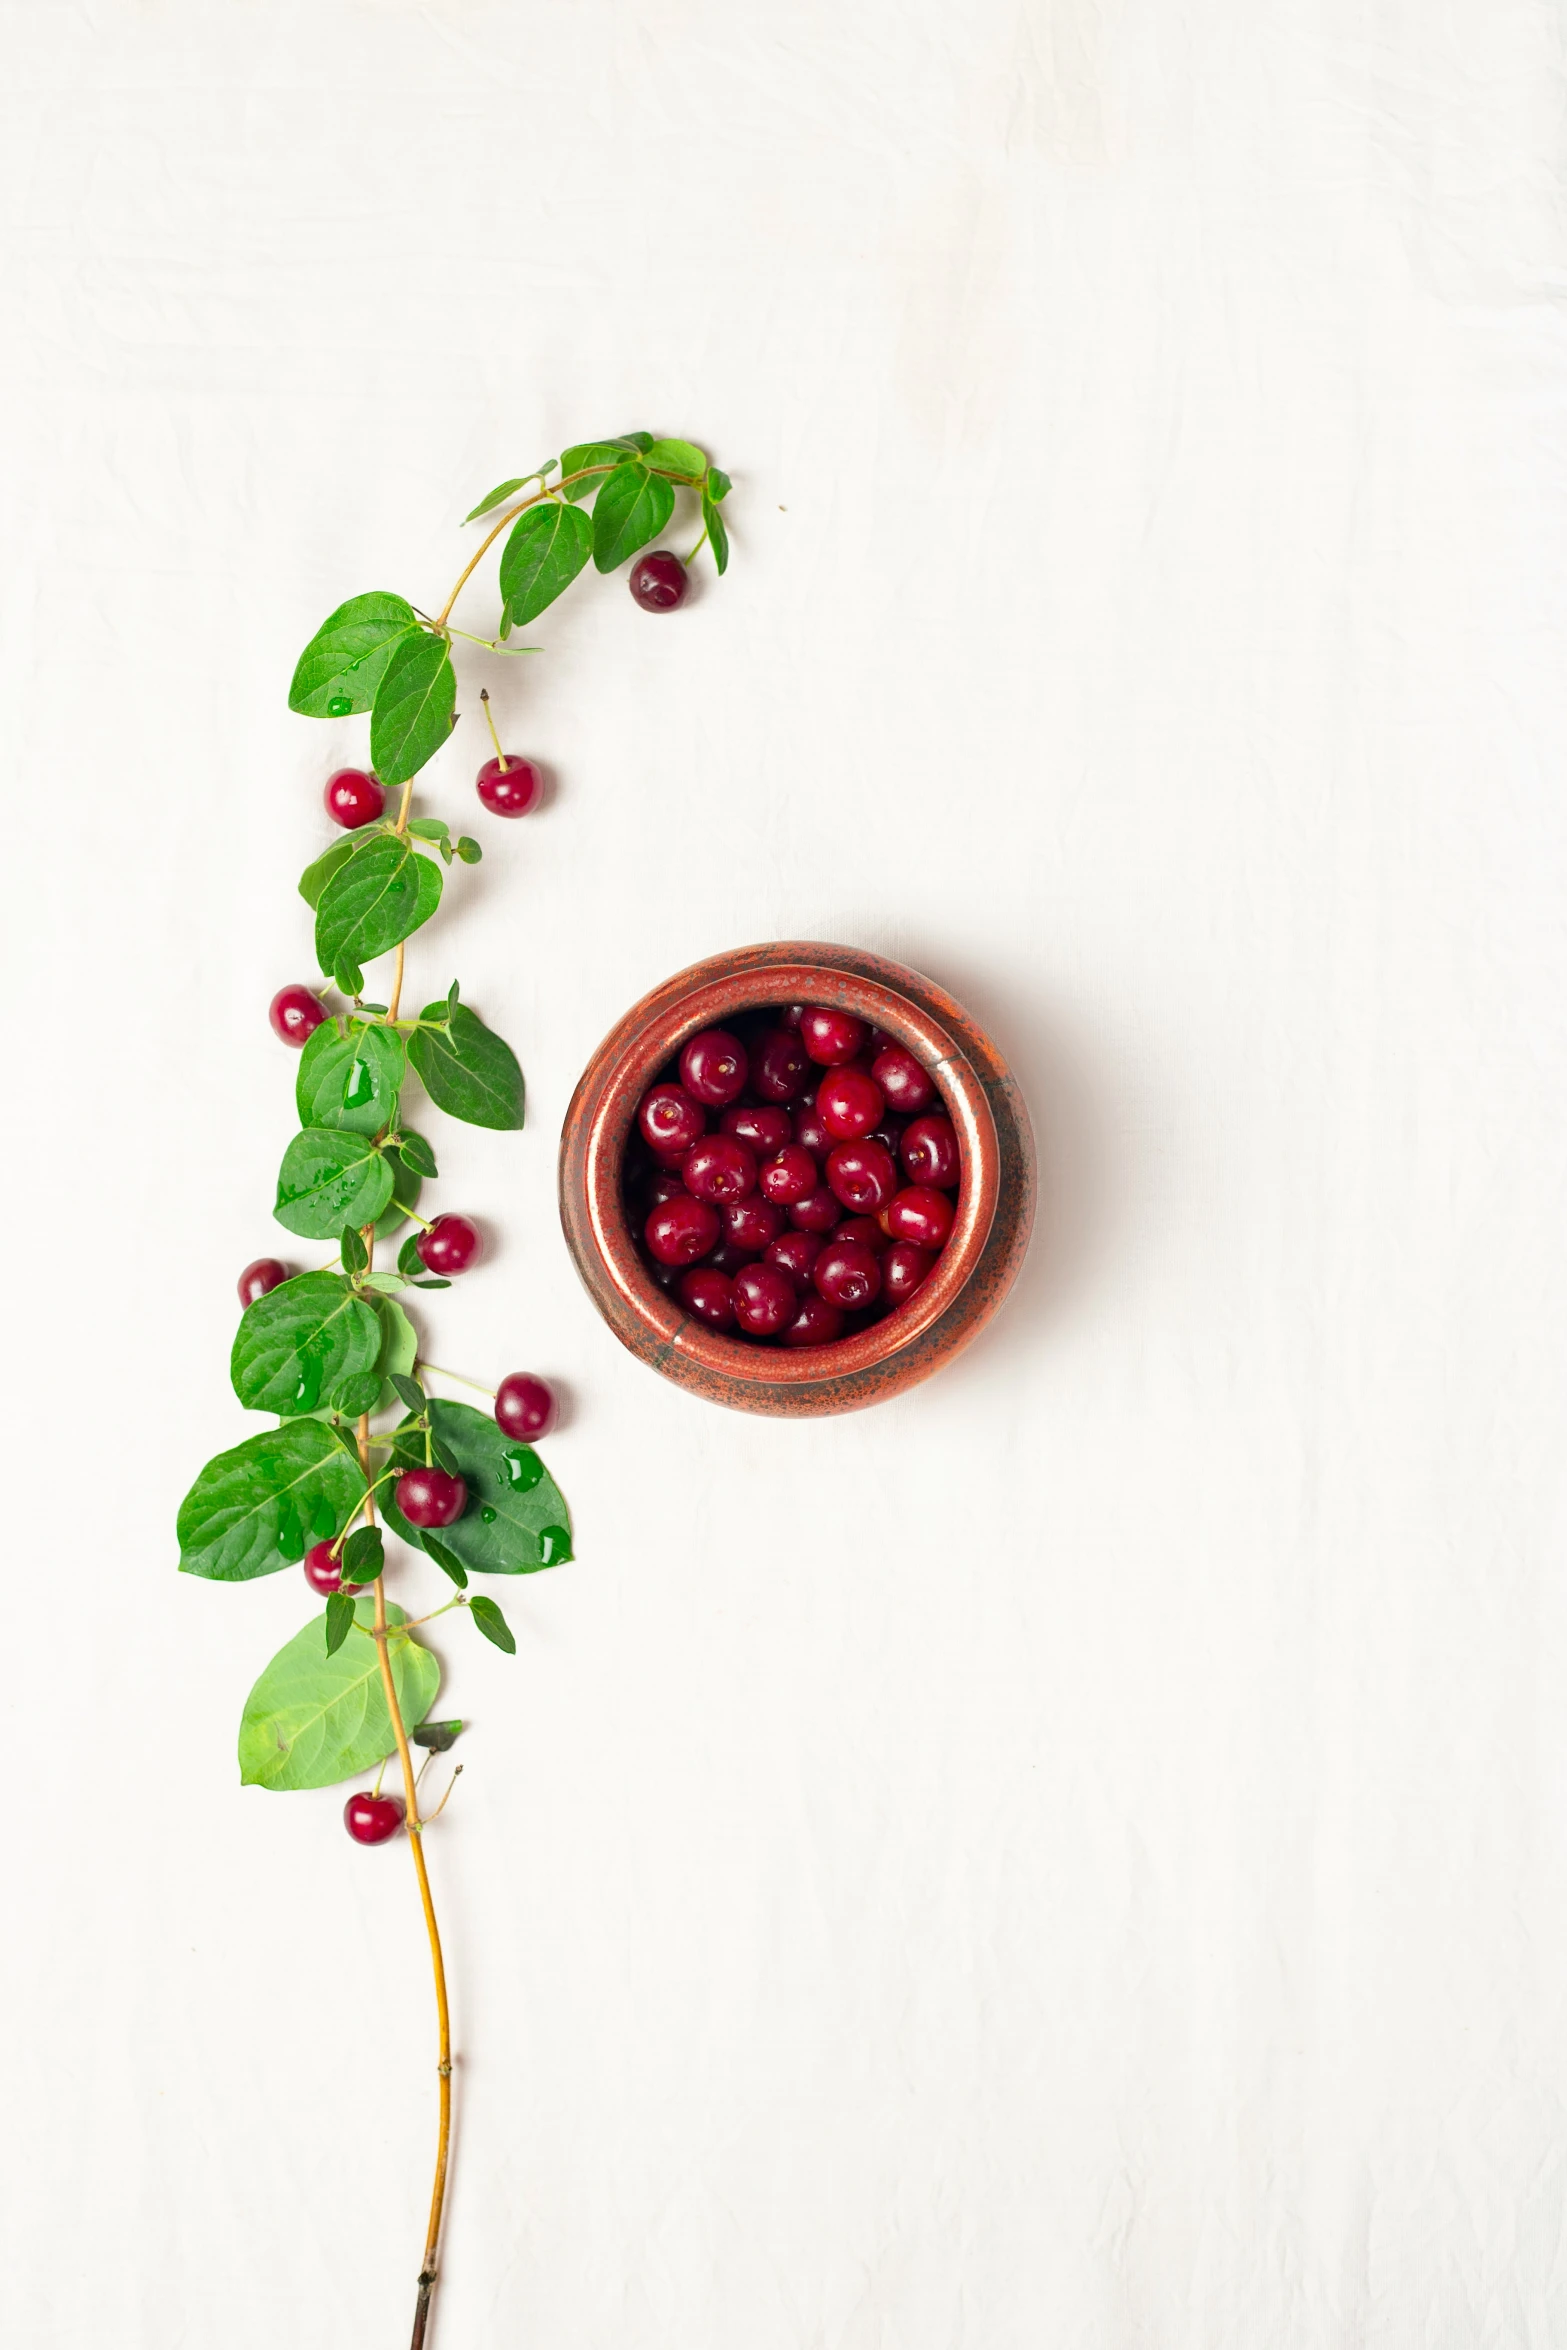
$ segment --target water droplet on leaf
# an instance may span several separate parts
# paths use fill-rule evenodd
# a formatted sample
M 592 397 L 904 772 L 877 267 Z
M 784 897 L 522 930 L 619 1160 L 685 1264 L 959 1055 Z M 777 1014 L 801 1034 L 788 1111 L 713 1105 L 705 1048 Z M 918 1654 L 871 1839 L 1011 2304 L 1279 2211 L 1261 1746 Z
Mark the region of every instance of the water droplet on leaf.
M 352 698 L 343 694 L 329 697 L 327 708 L 328 716 L 339 717 L 350 714 L 352 710 Z
M 481 1508 L 480 1516 L 483 1523 L 490 1524 L 495 1523 L 498 1512 L 492 1507 L 487 1505 Z
M 507 1482 L 516 1491 L 529 1491 L 540 1482 L 544 1474 L 544 1465 L 538 1454 L 529 1447 L 519 1446 L 507 1449 L 502 1456 Z
M 571 1560 L 572 1555 L 570 1533 L 565 1527 L 552 1525 L 542 1529 L 539 1538 L 542 1563 L 547 1566 Z

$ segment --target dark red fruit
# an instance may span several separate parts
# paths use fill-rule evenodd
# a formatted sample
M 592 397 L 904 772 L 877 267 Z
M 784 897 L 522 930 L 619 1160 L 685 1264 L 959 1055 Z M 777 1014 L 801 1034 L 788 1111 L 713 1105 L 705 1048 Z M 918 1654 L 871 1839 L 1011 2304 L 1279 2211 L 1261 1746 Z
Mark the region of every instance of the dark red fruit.
M 834 1141 L 855 1140 L 869 1136 L 884 1114 L 885 1104 L 879 1088 L 864 1070 L 841 1068 L 832 1071 L 823 1078 L 817 1092 L 816 1107 L 823 1124 Z
M 351 768 L 345 768 L 332 773 L 324 789 L 324 802 L 328 815 L 344 829 L 358 829 L 378 819 L 384 811 L 385 790 L 371 773 Z
M 832 1230 L 841 1218 L 841 1206 L 835 1195 L 824 1184 L 802 1199 L 792 1204 L 787 1211 L 791 1224 L 800 1230 L 823 1235 Z
M 754 1260 L 756 1252 L 740 1247 L 725 1238 L 703 1259 L 705 1264 L 728 1275 L 732 1276 Z M 731 1210 L 723 1212 L 727 1215 L 735 1211 Z
M 691 1315 L 711 1328 L 722 1330 L 732 1327 L 736 1318 L 732 1282 L 727 1274 L 711 1265 L 694 1266 L 680 1274 L 677 1288 L 679 1297 Z
M 782 1028 L 764 1033 L 751 1057 L 750 1079 L 753 1089 L 768 1103 L 783 1103 L 795 1099 L 805 1088 L 808 1066 L 807 1058 L 798 1038 Z
M 397 1508 L 410 1524 L 422 1528 L 437 1528 L 451 1525 L 463 1514 L 468 1498 L 467 1486 L 462 1476 L 449 1473 L 438 1466 L 417 1466 L 404 1472 L 396 1481 L 394 1496 Z
M 518 818 L 526 815 L 538 805 L 544 790 L 544 774 L 536 762 L 507 753 L 504 768 L 499 757 L 488 759 L 476 774 L 476 791 L 482 803 L 491 813 L 504 818 Z
M 641 609 L 659 614 L 675 609 L 684 601 L 689 585 L 689 577 L 683 561 L 670 550 L 657 550 L 640 558 L 632 567 L 629 580 L 630 592 Z
M 328 1014 L 316 995 L 302 984 L 292 984 L 282 988 L 274 995 L 269 1008 L 269 1019 L 275 1034 L 288 1045 L 302 1048 Z
M 746 1105 L 725 1109 L 720 1120 L 720 1131 L 748 1144 L 760 1160 L 774 1156 L 790 1142 L 794 1130 L 788 1110 L 768 1105 Z
M 355 1594 L 365 1586 L 343 1583 L 341 1571 L 341 1553 L 334 1555 L 334 1543 L 330 1540 L 317 1543 L 307 1552 L 303 1562 L 303 1572 L 311 1589 L 324 1597 L 341 1591 Z
M 659 1167 L 648 1180 L 645 1192 L 646 1205 L 651 1207 L 684 1194 L 687 1188 L 677 1166 Z
M 753 1337 L 771 1337 L 779 1334 L 794 1317 L 796 1310 L 796 1291 L 788 1275 L 776 1266 L 763 1263 L 748 1264 L 734 1275 L 732 1286 L 736 1319 L 741 1328 Z
M 888 1247 L 881 1259 L 883 1294 L 891 1304 L 897 1304 L 914 1294 L 926 1278 L 935 1262 L 934 1256 L 927 1250 L 910 1241 L 900 1239 Z
M 289 1278 L 287 1268 L 277 1259 L 268 1257 L 254 1260 L 243 1270 L 237 1285 L 238 1295 L 242 1305 L 249 1307 Z
M 823 1122 L 819 1111 L 814 1103 L 805 1105 L 795 1113 L 793 1123 L 794 1139 L 819 1161 L 824 1161 L 834 1144 L 834 1139 Z
M 687 1266 L 706 1256 L 719 1240 L 720 1224 L 716 1209 L 708 1203 L 686 1194 L 656 1206 L 645 1220 L 644 1235 L 647 1247 L 660 1263 L 671 1266 Z
M 495 1421 L 507 1435 L 529 1442 L 547 1433 L 554 1424 L 558 1413 L 558 1401 L 549 1383 L 534 1374 L 514 1373 L 503 1378 L 497 1391 L 494 1408 Z
M 360 1791 L 350 1796 L 345 1803 L 343 1815 L 345 1826 L 351 1838 L 361 1845 L 374 1846 L 390 1840 L 404 1824 L 405 1808 L 402 1798 L 390 1794 L 376 1795 Z
M 808 1294 L 800 1299 L 795 1316 L 781 1333 L 781 1343 L 790 1349 L 832 1344 L 843 1334 L 843 1316 L 839 1309 L 817 1294 Z
M 420 1234 L 416 1243 L 417 1254 L 428 1271 L 440 1277 L 451 1278 L 470 1268 L 482 1254 L 483 1243 L 479 1229 L 468 1219 L 458 1214 L 446 1214 L 437 1218 L 429 1229 Z
M 816 1160 L 802 1144 L 792 1142 L 758 1169 L 758 1187 L 766 1199 L 787 1207 L 819 1187 L 821 1178 Z
M 884 1227 L 895 1241 L 911 1241 L 923 1249 L 939 1252 L 950 1233 L 954 1213 L 952 1203 L 946 1193 L 927 1186 L 911 1186 L 899 1192 L 882 1213 Z
M 800 1021 L 799 1032 L 807 1053 L 813 1062 L 827 1066 L 838 1066 L 852 1061 L 865 1043 L 867 1034 L 866 1024 L 854 1015 L 833 1008 L 813 1006 L 805 1008 Z
M 936 1088 L 928 1072 L 915 1056 L 902 1047 L 893 1043 L 876 1054 L 872 1062 L 871 1074 L 892 1110 L 904 1114 L 919 1113 L 935 1099 Z
M 680 1084 L 661 1083 L 653 1086 L 644 1096 L 638 1110 L 638 1123 L 647 1142 L 660 1154 L 682 1153 L 690 1149 L 706 1131 L 705 1113 L 700 1103 Z
M 688 1151 L 682 1163 L 681 1174 L 687 1191 L 698 1199 L 721 1205 L 740 1200 L 756 1188 L 757 1170 L 755 1156 L 746 1145 L 731 1137 L 720 1134 L 703 1137 Z
M 672 1291 L 678 1283 L 681 1267 L 660 1262 L 644 1249 L 639 1251 L 639 1257 L 650 1279 L 661 1289 L 667 1292 Z
M 806 1288 L 815 1261 L 825 1244 L 819 1236 L 809 1232 L 791 1229 L 769 1243 L 763 1253 L 764 1261 L 777 1267 L 788 1275 L 798 1288 Z
M 778 1024 L 787 1030 L 798 1032 L 806 1007 L 801 1004 L 792 1004 L 782 1008 L 778 1014 Z
M 862 1240 L 842 1240 L 835 1235 L 827 1244 L 813 1266 L 812 1281 L 819 1295 L 838 1308 L 851 1310 L 870 1305 L 879 1294 L 881 1285 L 880 1269 L 876 1255 Z
M 688 1041 L 680 1055 L 680 1081 L 697 1100 L 711 1107 L 722 1107 L 734 1102 L 745 1086 L 749 1060 L 739 1039 L 726 1030 L 714 1028 L 699 1033 Z
M 825 1171 L 828 1185 L 845 1206 L 856 1215 L 873 1215 L 887 1205 L 899 1187 L 898 1170 L 890 1152 L 871 1136 L 863 1140 L 838 1144 L 828 1156 Z
M 785 1210 L 754 1193 L 727 1204 L 721 1210 L 725 1242 L 748 1255 L 759 1254 L 784 1231 Z
M 834 1229 L 834 1240 L 855 1240 L 864 1242 L 878 1257 L 892 1245 L 877 1219 L 869 1216 L 859 1216 L 845 1219 Z
M 958 1184 L 961 1171 L 961 1157 L 956 1133 L 950 1118 L 938 1113 L 915 1118 L 904 1131 L 900 1150 L 903 1164 L 910 1183 L 945 1188 Z

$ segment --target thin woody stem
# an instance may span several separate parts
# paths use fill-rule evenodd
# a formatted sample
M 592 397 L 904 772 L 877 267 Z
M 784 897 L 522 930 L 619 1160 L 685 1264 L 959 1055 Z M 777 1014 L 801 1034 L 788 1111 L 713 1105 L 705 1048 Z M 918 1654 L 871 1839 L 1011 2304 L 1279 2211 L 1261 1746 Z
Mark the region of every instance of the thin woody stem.
M 546 496 L 553 496 L 577 481 L 613 471 L 613 466 L 601 465 L 582 468 L 577 472 L 539 490 L 509 509 L 489 531 L 459 576 L 441 611 L 436 617 L 435 625 L 439 630 L 444 627 L 462 589 L 491 545 L 518 516 Z

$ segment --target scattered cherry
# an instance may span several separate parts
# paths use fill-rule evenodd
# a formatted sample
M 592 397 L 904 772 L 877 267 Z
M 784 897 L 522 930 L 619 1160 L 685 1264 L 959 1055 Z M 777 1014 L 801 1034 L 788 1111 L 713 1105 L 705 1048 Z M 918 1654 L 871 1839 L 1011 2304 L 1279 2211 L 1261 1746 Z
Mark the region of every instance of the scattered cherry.
M 396 1481 L 394 1497 L 397 1508 L 410 1524 L 422 1528 L 437 1528 L 452 1525 L 463 1513 L 469 1498 L 464 1478 L 432 1465 L 414 1467 L 404 1472 Z
M 873 1057 L 870 1073 L 891 1108 L 898 1113 L 910 1114 L 922 1111 L 936 1098 L 936 1088 L 929 1073 L 913 1054 L 897 1044 L 888 1044 Z
M 557 1419 L 558 1401 L 548 1382 L 532 1373 L 512 1373 L 503 1378 L 496 1394 L 493 1416 L 506 1435 L 529 1442 L 549 1432 Z
M 809 1293 L 800 1298 L 794 1319 L 781 1332 L 781 1343 L 788 1348 L 811 1347 L 833 1343 L 843 1334 L 843 1316 L 840 1310 L 819 1294 Z
M 757 1168 L 755 1156 L 746 1145 L 732 1137 L 719 1134 L 704 1137 L 687 1152 L 681 1166 L 682 1181 L 692 1196 L 719 1205 L 740 1200 L 757 1187 Z
M 812 1267 L 812 1280 L 817 1292 L 831 1304 L 842 1309 L 857 1309 L 871 1304 L 880 1293 L 881 1278 L 877 1255 L 861 1240 L 844 1240 L 834 1234 Z
M 905 1130 L 901 1141 L 901 1156 L 904 1169 L 911 1184 L 946 1188 L 958 1184 L 961 1171 L 961 1158 L 956 1132 L 950 1119 L 940 1113 L 915 1118 Z
M 336 1552 L 332 1540 L 316 1543 L 307 1553 L 303 1562 L 303 1572 L 311 1589 L 323 1596 L 339 1592 L 356 1593 L 366 1586 L 343 1583 L 341 1571 L 341 1553 Z
M 323 796 L 327 814 L 344 829 L 358 829 L 378 819 L 384 812 L 385 792 L 378 780 L 369 772 L 352 768 L 343 768 L 333 773 L 326 783 Z
M 302 1047 L 327 1016 L 326 1010 L 316 995 L 301 983 L 282 987 L 274 996 L 269 1007 L 269 1019 L 275 1034 L 284 1042 L 295 1047 Z
M 801 1015 L 799 1033 L 807 1053 L 813 1062 L 828 1066 L 838 1066 L 854 1060 L 866 1041 L 866 1023 L 853 1015 L 829 1007 L 807 1007 Z
M 825 1169 L 828 1185 L 840 1201 L 856 1215 L 875 1214 L 887 1205 L 899 1187 L 898 1169 L 887 1147 L 870 1136 L 863 1140 L 838 1144 L 829 1155 Z
M 796 1290 L 788 1275 L 776 1266 L 762 1262 L 747 1265 L 735 1274 L 732 1283 L 735 1317 L 741 1328 L 753 1337 L 766 1338 L 779 1334 L 794 1317 L 797 1307 Z
M 345 1803 L 343 1817 L 348 1834 L 357 1843 L 368 1846 L 379 1845 L 391 1839 L 403 1827 L 405 1815 L 404 1799 L 391 1794 L 377 1795 L 366 1792 L 359 1792 L 350 1796 Z
M 908 1240 L 892 1242 L 880 1260 L 883 1294 L 891 1304 L 901 1303 L 921 1286 L 935 1262 L 935 1257 L 927 1250 Z
M 748 1072 L 748 1057 L 739 1039 L 726 1030 L 716 1028 L 703 1031 L 688 1041 L 679 1059 L 681 1082 L 698 1101 L 710 1107 L 722 1107 L 734 1102 L 744 1089 Z
M 473 1265 L 482 1253 L 483 1243 L 478 1228 L 468 1219 L 460 1215 L 447 1213 L 440 1216 L 416 1240 L 416 1252 L 428 1271 L 435 1275 L 448 1278 L 459 1275 Z
M 645 1244 L 660 1264 L 685 1267 L 707 1255 L 718 1243 L 721 1227 L 716 1209 L 707 1202 L 684 1194 L 652 1208 L 644 1228 Z
M 946 1193 L 927 1186 L 910 1186 L 900 1191 L 882 1213 L 884 1227 L 895 1241 L 913 1241 L 917 1246 L 934 1252 L 941 1249 L 950 1233 L 954 1213 L 952 1203 Z
M 706 1131 L 706 1117 L 702 1106 L 682 1084 L 662 1083 L 651 1087 L 639 1104 L 638 1123 L 647 1141 L 658 1153 L 682 1153 L 690 1149 Z
M 644 556 L 632 566 L 628 585 L 634 600 L 645 612 L 661 613 L 678 608 L 688 592 L 689 578 L 685 565 L 679 557 L 669 550 L 658 550 Z
M 868 1074 L 860 1070 L 846 1067 L 833 1070 L 822 1081 L 817 1091 L 816 1106 L 822 1122 L 834 1140 L 857 1140 L 870 1135 L 884 1114 L 885 1102 L 879 1088 Z
M 543 796 L 544 778 L 541 768 L 534 761 L 512 754 L 490 758 L 479 769 L 476 779 L 476 791 L 483 805 L 494 815 L 505 818 L 521 818 L 536 808 Z
M 277 1259 L 268 1257 L 254 1260 L 244 1268 L 237 1285 L 238 1295 L 242 1304 L 247 1307 L 255 1303 L 289 1278 L 287 1268 Z
M 726 1273 L 710 1264 L 693 1267 L 681 1273 L 677 1286 L 681 1301 L 695 1318 L 718 1331 L 731 1328 L 736 1320 L 732 1281 Z

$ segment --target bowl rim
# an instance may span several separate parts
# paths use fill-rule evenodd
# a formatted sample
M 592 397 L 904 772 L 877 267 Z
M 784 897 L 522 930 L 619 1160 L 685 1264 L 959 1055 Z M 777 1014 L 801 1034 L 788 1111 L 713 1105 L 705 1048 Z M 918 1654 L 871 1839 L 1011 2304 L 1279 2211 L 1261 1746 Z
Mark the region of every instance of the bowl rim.
M 929 1375 L 975 1334 L 1011 1283 L 1026 1247 L 1033 1206 L 1033 1146 L 1026 1111 L 1010 1073 L 990 1039 L 950 996 L 920 973 L 881 957 L 824 942 L 782 941 L 717 954 L 670 976 L 628 1009 L 594 1053 L 566 1111 L 560 1158 L 560 1205 L 568 1245 L 588 1291 L 621 1343 L 678 1383 L 735 1408 L 783 1415 L 855 1409 Z M 638 1101 L 657 1071 L 699 1030 L 764 1005 L 822 1001 L 855 1012 L 907 1045 L 931 1072 L 958 1139 L 962 1170 L 953 1229 L 933 1271 L 910 1300 L 875 1325 L 827 1346 L 798 1349 L 757 1347 L 701 1326 L 645 1272 L 622 1205 L 620 1169 Z

